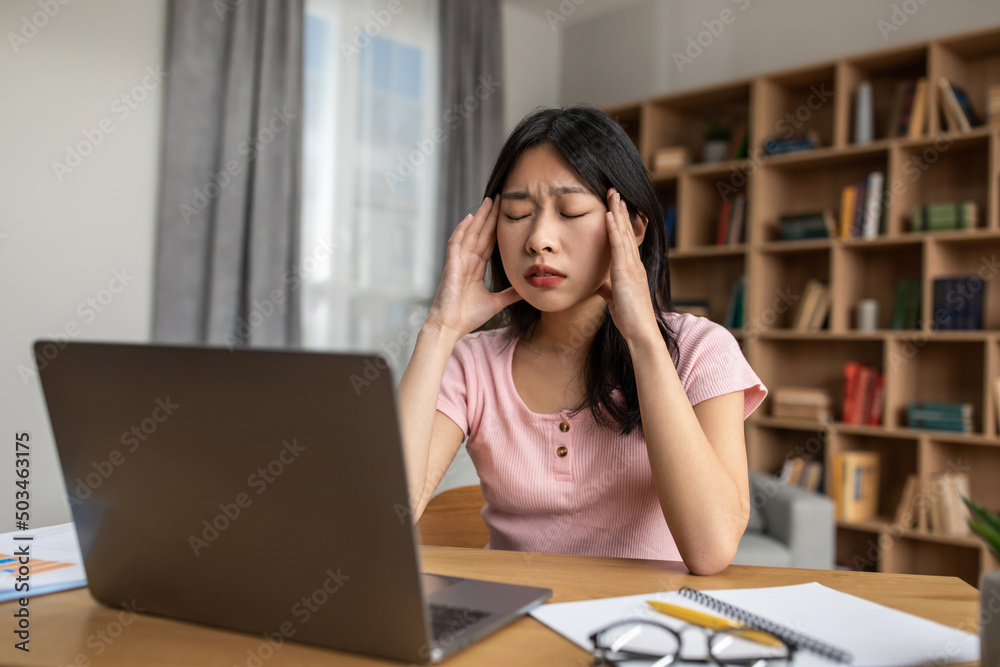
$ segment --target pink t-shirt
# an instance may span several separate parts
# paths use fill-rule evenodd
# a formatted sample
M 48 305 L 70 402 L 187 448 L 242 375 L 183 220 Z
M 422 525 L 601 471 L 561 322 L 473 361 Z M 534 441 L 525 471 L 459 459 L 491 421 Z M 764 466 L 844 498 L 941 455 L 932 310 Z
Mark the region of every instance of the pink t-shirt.
M 512 550 L 651 559 L 682 560 L 663 515 L 654 488 L 642 430 L 637 428 L 627 438 L 597 425 L 588 408 L 571 417 L 568 410 L 552 414 L 531 413 L 515 390 L 511 372 L 514 343 L 510 342 L 507 328 L 468 334 L 457 343 L 445 371 L 437 407 L 468 435 L 467 450 L 477 470 L 486 504 L 481 513 L 491 534 L 488 548 Z M 760 404 L 768 391 L 746 361 L 734 337 L 725 328 L 705 318 L 668 312 L 666 318 L 676 333 L 679 353 L 678 375 L 692 406 L 711 397 L 744 390 L 744 419 Z M 556 454 L 563 446 L 569 451 L 563 457 Z

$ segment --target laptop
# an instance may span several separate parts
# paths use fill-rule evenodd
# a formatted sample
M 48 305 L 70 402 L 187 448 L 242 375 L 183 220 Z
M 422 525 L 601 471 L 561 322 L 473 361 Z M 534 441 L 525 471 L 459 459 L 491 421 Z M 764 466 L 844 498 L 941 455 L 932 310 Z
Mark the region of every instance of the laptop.
M 277 643 L 288 640 L 415 663 L 436 662 L 516 619 L 552 596 L 547 589 L 421 573 L 415 528 L 412 523 L 392 377 L 386 359 L 375 353 L 339 353 L 36 340 L 36 359 L 46 359 L 40 378 L 92 595 L 103 604 L 262 635 Z

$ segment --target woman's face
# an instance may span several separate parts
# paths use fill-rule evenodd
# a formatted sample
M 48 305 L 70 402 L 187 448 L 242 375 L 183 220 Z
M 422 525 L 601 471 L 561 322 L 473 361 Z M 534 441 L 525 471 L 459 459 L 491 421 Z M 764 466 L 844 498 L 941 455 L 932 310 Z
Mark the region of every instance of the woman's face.
M 594 296 L 600 286 L 610 279 L 611 252 L 605 218 L 607 207 L 605 201 L 595 195 L 563 156 L 552 145 L 540 145 L 525 151 L 518 159 L 503 186 L 497 228 L 497 244 L 508 279 L 517 293 L 538 310 L 548 312 L 562 311 Z M 536 265 L 545 265 L 561 276 L 543 277 Z

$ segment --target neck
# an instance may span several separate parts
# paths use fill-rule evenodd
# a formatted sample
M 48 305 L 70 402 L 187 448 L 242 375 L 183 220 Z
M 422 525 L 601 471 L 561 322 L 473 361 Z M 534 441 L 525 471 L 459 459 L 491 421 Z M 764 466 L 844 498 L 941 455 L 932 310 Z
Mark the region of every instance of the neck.
M 607 302 L 596 293 L 592 298 L 580 303 L 573 307 L 560 312 L 542 312 L 540 321 L 536 326 L 531 345 L 538 353 L 554 353 L 568 361 L 577 362 L 585 357 L 595 336 L 603 320 Z

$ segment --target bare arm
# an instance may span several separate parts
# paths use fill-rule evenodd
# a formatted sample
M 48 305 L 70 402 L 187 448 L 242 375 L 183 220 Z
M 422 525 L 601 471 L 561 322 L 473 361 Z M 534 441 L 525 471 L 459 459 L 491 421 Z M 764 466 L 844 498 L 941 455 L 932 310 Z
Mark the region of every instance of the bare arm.
M 410 500 L 414 522 L 419 518 L 431 495 L 450 465 L 464 438 L 464 434 L 454 422 L 436 409 L 444 373 L 448 360 L 457 341 L 434 327 L 425 325 L 418 335 L 414 352 L 397 388 Z
M 478 328 L 503 309 L 521 298 L 512 288 L 496 293 L 489 292 L 484 281 L 486 267 L 495 246 L 497 217 L 500 207 L 487 197 L 475 215 L 469 215 L 459 223 L 448 242 L 447 256 L 442 279 L 429 314 L 418 336 L 414 352 L 397 389 L 411 508 L 416 522 L 431 496 L 452 461 L 465 435 L 452 420 L 435 409 L 446 366 L 456 344 L 465 334 Z
M 744 392 L 739 391 L 712 398 L 691 406 L 662 338 L 658 335 L 630 344 L 636 377 L 642 421 L 654 483 L 664 516 L 686 565 L 694 574 L 713 574 L 722 570 L 732 561 L 749 517 L 749 488 L 743 424 Z

